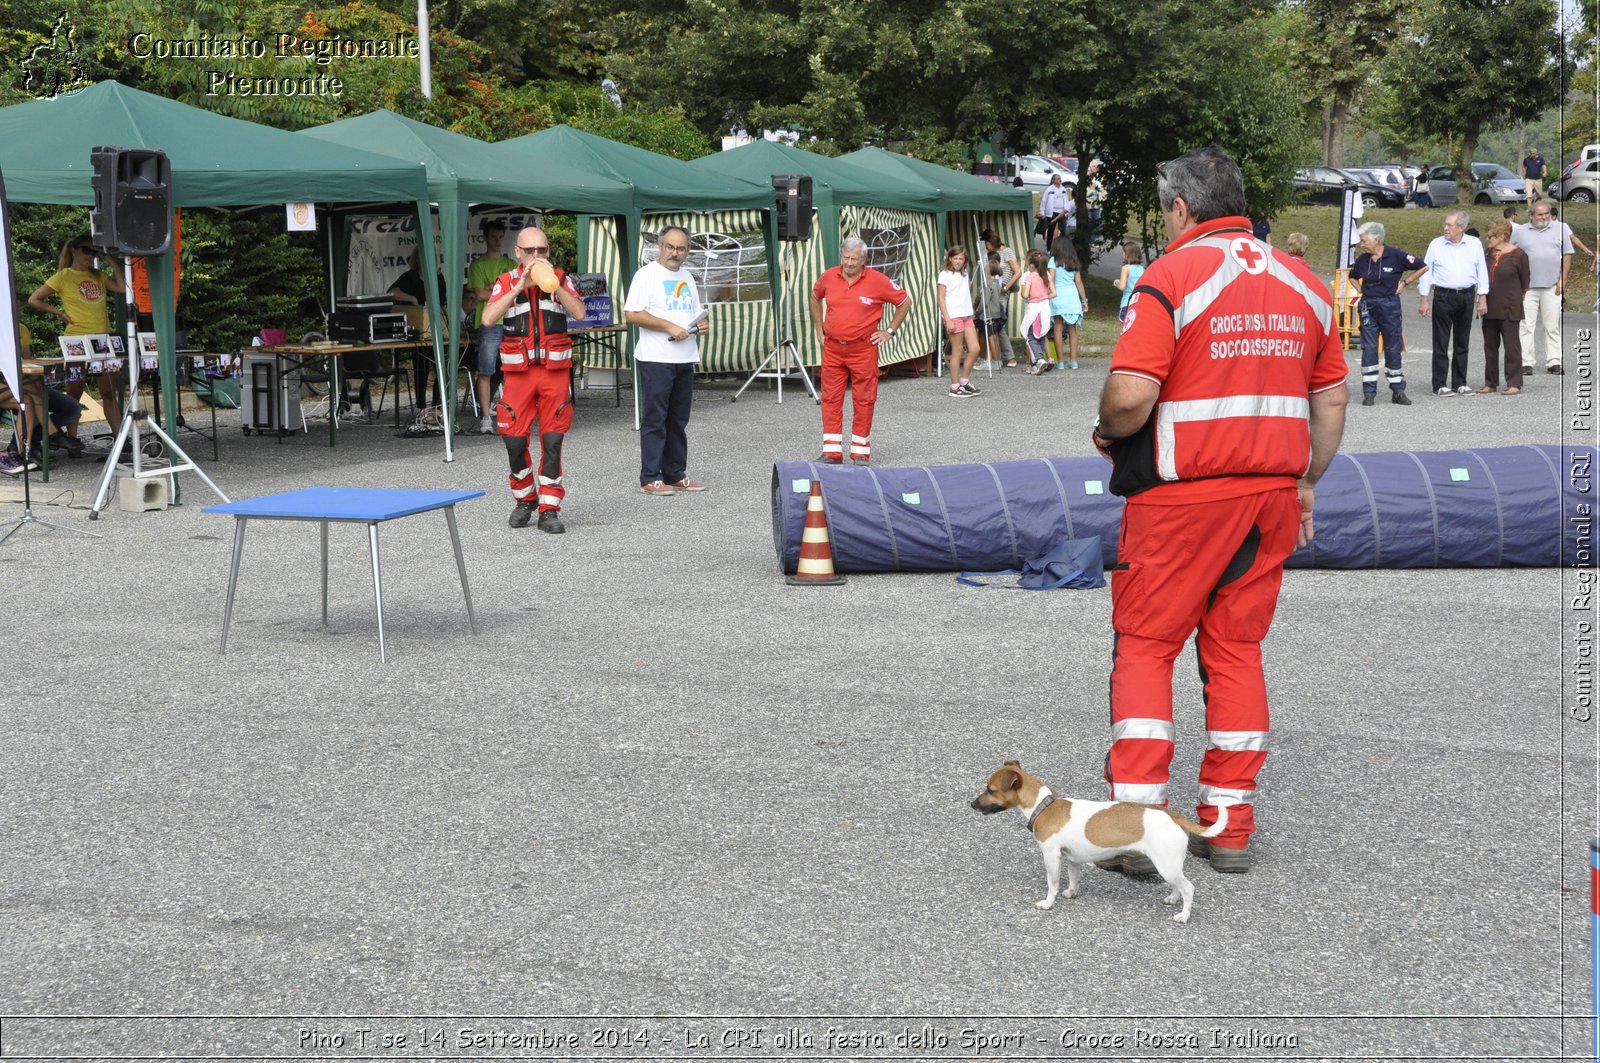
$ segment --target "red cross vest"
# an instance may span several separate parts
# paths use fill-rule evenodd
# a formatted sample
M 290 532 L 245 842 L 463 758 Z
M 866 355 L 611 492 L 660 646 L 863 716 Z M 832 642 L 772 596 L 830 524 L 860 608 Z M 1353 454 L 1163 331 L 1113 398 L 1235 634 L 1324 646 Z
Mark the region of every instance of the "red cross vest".
M 568 316 L 553 294 L 539 291 L 536 303 L 521 287 L 521 267 L 500 275 L 491 291 L 490 300 L 495 299 L 511 288 L 519 288 L 518 293 L 502 319 L 504 331 L 499 353 L 501 367 L 506 372 L 523 372 L 532 366 L 570 362 L 573 343 L 568 331 Z M 575 285 L 564 270 L 555 269 L 558 282 L 574 296 L 578 294 Z
M 1134 290 L 1110 372 L 1142 376 L 1161 385 L 1150 419 L 1138 433 L 1113 444 L 1112 492 L 1126 497 L 1165 483 L 1237 476 L 1303 477 L 1311 462 L 1309 394 L 1342 384 L 1346 371 L 1330 292 L 1304 263 L 1254 239 L 1245 218 L 1225 218 L 1199 225 L 1148 267 Z

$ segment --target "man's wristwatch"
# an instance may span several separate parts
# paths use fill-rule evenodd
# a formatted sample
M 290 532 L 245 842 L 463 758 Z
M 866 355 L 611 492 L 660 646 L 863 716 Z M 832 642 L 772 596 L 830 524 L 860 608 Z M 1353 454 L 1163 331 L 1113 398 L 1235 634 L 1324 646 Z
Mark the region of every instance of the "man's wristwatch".
M 892 336 L 895 332 L 894 326 L 883 326 L 882 329 L 883 331 Z

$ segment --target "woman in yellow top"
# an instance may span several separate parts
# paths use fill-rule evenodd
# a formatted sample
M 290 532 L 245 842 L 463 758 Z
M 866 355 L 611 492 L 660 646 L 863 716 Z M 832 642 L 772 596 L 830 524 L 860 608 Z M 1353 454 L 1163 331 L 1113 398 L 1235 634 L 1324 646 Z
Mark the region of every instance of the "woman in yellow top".
M 123 293 L 123 279 L 114 269 L 109 275 L 96 268 L 95 253 L 90 238 L 86 235 L 66 241 L 61 251 L 58 271 L 29 297 L 29 305 L 39 311 L 57 316 L 65 323 L 63 335 L 95 335 L 108 333 L 107 293 Z M 120 428 L 121 413 L 117 398 L 117 372 L 105 371 L 97 380 L 101 404 L 113 432 Z M 75 400 L 84 392 L 84 383 L 74 381 L 66 385 L 67 393 Z M 60 299 L 60 309 L 48 302 L 52 294 Z M 76 438 L 77 424 L 67 430 Z

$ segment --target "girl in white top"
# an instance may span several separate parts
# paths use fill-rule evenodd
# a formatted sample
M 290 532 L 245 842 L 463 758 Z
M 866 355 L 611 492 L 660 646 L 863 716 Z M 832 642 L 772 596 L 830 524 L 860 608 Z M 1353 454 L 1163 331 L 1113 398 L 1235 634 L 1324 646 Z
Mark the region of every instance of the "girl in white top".
M 1027 270 L 1021 274 L 1019 285 L 1025 300 L 1025 310 L 1022 317 L 1022 332 L 1030 353 L 1030 375 L 1039 375 L 1053 367 L 1044 355 L 1044 343 L 1051 324 L 1050 301 L 1055 295 L 1053 273 L 1043 252 L 1031 251 L 1027 257 Z
M 981 348 L 975 325 L 971 285 L 968 273 L 968 257 L 966 247 L 958 244 L 950 247 L 945 253 L 943 270 L 939 273 L 937 287 L 940 314 L 950 342 L 950 353 L 951 397 L 968 397 L 980 393 L 969 382 L 968 376 Z

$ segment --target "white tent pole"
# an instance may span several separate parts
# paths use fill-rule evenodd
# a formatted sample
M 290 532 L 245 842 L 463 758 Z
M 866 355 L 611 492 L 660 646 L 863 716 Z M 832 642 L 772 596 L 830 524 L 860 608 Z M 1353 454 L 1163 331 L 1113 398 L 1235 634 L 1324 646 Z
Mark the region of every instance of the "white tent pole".
M 431 68 L 431 34 L 426 0 L 418 0 L 417 14 L 418 39 L 420 54 L 419 58 L 421 77 L 421 92 L 425 98 L 432 99 Z

